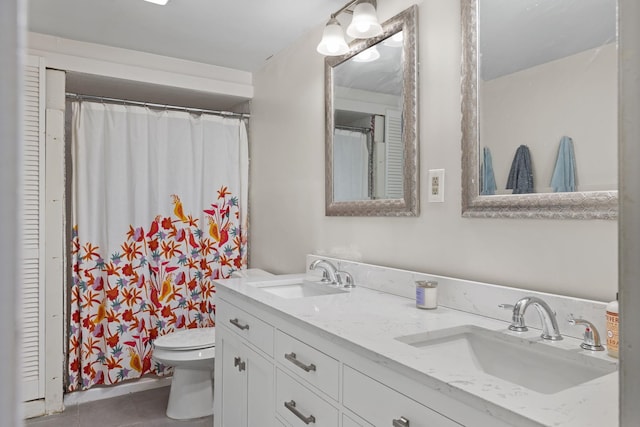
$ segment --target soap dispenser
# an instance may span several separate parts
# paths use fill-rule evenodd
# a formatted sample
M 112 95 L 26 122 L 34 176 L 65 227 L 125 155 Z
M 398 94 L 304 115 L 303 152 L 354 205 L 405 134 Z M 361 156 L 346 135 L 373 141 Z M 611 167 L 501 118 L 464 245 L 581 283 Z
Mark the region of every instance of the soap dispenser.
M 608 354 L 612 357 L 618 358 L 619 340 L 619 313 L 618 294 L 616 294 L 616 300 L 607 304 L 606 309 L 607 348 Z

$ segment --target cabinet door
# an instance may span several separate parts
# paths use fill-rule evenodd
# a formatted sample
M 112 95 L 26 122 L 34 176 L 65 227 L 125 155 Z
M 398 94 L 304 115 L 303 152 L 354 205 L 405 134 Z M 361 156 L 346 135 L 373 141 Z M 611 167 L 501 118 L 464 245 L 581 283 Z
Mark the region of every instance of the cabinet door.
M 244 350 L 247 362 L 247 369 L 246 373 L 247 377 L 247 427 L 270 427 L 274 424 L 275 414 L 274 408 L 275 403 L 274 394 L 274 368 L 273 363 L 249 348 L 245 346 Z
M 214 416 L 215 427 L 272 427 L 275 418 L 274 399 L 274 368 L 273 363 L 250 348 L 232 332 L 222 326 L 218 326 L 216 338 L 216 362 L 216 406 L 217 410 Z
M 217 379 L 216 384 L 219 413 L 214 414 L 215 427 L 241 427 L 246 425 L 247 402 L 246 395 L 247 386 L 246 365 L 242 343 L 223 327 L 217 327 L 216 357 L 220 359 L 215 374 Z
M 29 401 L 44 398 L 45 375 L 44 368 L 45 319 L 44 264 L 45 257 L 44 246 L 44 211 L 45 205 L 44 188 L 45 176 L 44 172 L 45 160 L 44 138 L 45 132 L 45 101 L 44 97 L 45 71 L 43 59 L 28 55 L 24 68 L 23 109 L 23 155 L 22 219 L 22 295 L 21 324 L 23 329 L 21 358 L 22 376 L 22 401 Z

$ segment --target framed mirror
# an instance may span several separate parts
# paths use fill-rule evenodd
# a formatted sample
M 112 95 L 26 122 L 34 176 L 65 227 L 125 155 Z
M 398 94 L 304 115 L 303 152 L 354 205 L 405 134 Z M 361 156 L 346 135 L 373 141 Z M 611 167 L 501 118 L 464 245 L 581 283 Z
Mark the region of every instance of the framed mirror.
M 616 0 L 462 0 L 463 65 L 462 70 L 462 215 L 468 217 L 554 218 L 583 219 L 617 219 L 617 67 Z
M 417 216 L 419 207 L 418 181 L 417 70 L 417 7 L 415 5 L 382 24 L 383 34 L 372 39 L 352 41 L 347 55 L 325 58 L 325 195 L 327 216 Z

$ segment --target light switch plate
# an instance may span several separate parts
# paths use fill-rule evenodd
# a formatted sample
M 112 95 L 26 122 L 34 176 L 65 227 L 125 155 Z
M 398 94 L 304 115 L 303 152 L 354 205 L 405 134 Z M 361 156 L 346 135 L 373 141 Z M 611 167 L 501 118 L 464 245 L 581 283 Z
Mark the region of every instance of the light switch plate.
M 428 194 L 428 202 L 444 202 L 444 187 L 445 169 L 429 169 Z

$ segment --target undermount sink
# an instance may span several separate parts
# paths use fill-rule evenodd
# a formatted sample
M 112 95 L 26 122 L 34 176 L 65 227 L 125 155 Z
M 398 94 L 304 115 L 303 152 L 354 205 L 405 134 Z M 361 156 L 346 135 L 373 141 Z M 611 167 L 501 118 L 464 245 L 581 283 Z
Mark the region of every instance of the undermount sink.
M 311 297 L 336 294 L 348 292 L 346 290 L 338 288 L 332 285 L 317 283 L 306 281 L 289 283 L 262 284 L 259 287 L 264 291 L 280 297 L 289 299 Z
M 458 367 L 460 371 L 478 370 L 487 374 L 543 394 L 553 394 L 616 371 L 617 366 L 615 362 L 588 356 L 580 353 L 578 348 L 573 351 L 538 342 L 520 338 L 501 332 L 470 325 L 465 325 L 457 327 L 399 337 L 396 340 L 421 349 L 433 355 L 435 360 L 437 355 L 446 358 L 448 365 Z

